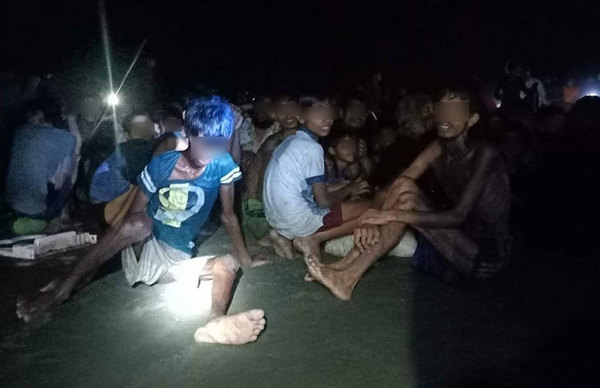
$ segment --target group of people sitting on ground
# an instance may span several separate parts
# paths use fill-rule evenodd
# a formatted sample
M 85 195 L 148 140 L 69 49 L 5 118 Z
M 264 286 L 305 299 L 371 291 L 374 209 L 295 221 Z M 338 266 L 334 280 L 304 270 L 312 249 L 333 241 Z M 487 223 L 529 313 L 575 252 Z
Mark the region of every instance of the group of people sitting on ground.
M 188 96 L 182 105 L 168 104 L 155 115 L 129 110 L 126 115 L 108 112 L 107 119 L 94 98 L 85 98 L 80 115 L 66 115 L 59 105 L 33 105 L 27 110 L 26 125 L 15 133 L 5 199 L 11 211 L 8 224 L 12 233 L 25 234 L 44 231 L 46 223 L 85 201 L 102 209 L 102 220 L 109 228 L 66 277 L 52 281 L 31 297 L 18 300 L 17 315 L 28 322 L 71 296 L 74 291 L 86 283 L 103 263 L 120 253 L 124 273 L 129 285 L 176 281 L 196 288 L 201 281 L 212 281 L 211 311 L 206 323 L 193 334 L 196 341 L 241 345 L 256 340 L 265 326 L 264 311 L 257 309 L 227 316 L 237 270 L 241 267 L 256 267 L 267 263 L 263 257 L 249 255 L 244 234 L 253 236 L 259 245 L 272 248 L 277 256 L 287 259 L 302 257 L 306 265 L 305 280 L 320 283 L 339 299 L 348 300 L 365 272 L 382 257 L 402 250 L 417 270 L 454 286 L 466 286 L 476 279 L 492 278 L 507 266 L 512 254 L 511 209 L 526 204 L 528 175 L 560 144 L 565 113 L 561 108 L 541 107 L 536 115 L 507 115 L 510 103 L 496 115 L 482 110 L 478 97 L 460 86 L 443 89 L 434 99 L 423 93 L 405 94 L 392 109 L 383 109 L 357 90 L 335 99 L 328 95 L 284 93 L 258 96 L 250 113 L 216 95 Z M 233 253 L 218 257 L 195 257 L 198 244 L 210 223 L 222 224 L 230 236 Z M 502 83 L 503 98 L 510 98 L 513 83 L 521 88 L 518 77 Z M 325 260 L 321 252 L 336 244 L 337 261 Z

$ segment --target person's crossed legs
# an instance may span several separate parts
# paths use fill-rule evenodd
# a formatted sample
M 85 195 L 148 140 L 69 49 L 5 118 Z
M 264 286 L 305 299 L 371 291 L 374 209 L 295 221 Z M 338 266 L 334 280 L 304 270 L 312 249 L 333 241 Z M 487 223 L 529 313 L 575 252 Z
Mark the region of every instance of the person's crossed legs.
M 309 272 L 313 277 L 327 287 L 337 297 L 343 300 L 349 300 L 354 288 L 367 269 L 384 255 L 398 243 L 409 225 L 402 223 L 395 222 L 381 226 L 379 239 L 366 249 L 361 251 L 356 247 L 345 257 L 333 265 L 323 265 L 318 258 L 308 254 L 305 259 Z M 411 179 L 401 179 L 388 190 L 382 209 L 389 209 L 427 211 L 431 210 L 424 195 Z M 458 243 L 466 244 L 472 247 L 473 243 L 469 240 L 458 230 L 416 228 L 428 238 L 430 238 L 438 244 L 451 247 L 455 244 L 447 241 L 458 239 Z

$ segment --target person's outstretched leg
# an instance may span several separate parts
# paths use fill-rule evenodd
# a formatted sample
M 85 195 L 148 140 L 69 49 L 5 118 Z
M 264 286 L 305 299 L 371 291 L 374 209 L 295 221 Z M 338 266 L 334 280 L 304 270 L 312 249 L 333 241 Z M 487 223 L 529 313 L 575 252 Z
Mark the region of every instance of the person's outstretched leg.
M 20 298 L 17 302 L 17 316 L 27 322 L 40 315 L 53 306 L 69 298 L 74 288 L 93 273 L 105 262 L 114 256 L 127 246 L 144 239 L 152 233 L 152 222 L 145 213 L 138 213 L 127 216 L 108 231 L 98 242 L 77 264 L 68 276 L 63 281 L 55 280 L 42 288 L 30 299 L 24 299 Z
M 359 217 L 369 209 L 370 203 L 366 201 L 350 201 L 341 203 L 342 223 L 341 225 L 319 232 L 317 232 L 309 236 L 294 239 L 293 244 L 296 249 L 305 255 L 310 255 L 320 260 L 321 256 L 321 244 L 326 241 L 336 238 L 353 234 L 354 230 L 358 227 Z
M 196 330 L 194 336 L 195 342 L 240 345 L 255 341 L 265 327 L 264 311 L 259 309 L 250 310 L 234 315 L 226 316 L 231 301 L 233 286 L 238 268 L 237 262 L 230 254 L 212 259 L 205 266 L 203 273 L 210 274 L 213 280 L 212 289 L 212 301 L 211 310 L 206 325 Z

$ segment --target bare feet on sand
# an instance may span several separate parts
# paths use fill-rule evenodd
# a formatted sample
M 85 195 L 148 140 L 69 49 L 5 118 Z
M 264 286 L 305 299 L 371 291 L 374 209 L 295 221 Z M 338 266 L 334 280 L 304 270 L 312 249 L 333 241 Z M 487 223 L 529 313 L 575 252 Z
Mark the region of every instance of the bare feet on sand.
M 286 238 L 282 236 L 274 230 L 271 230 L 267 236 L 267 237 L 271 242 L 277 256 L 288 259 L 293 260 L 294 254 L 291 241 Z
M 334 270 L 343 271 L 349 267 L 360 255 L 360 251 L 353 249 L 346 257 L 337 261 L 325 264 L 315 257 L 311 255 L 311 259 L 314 265 L 319 266 L 326 266 Z M 309 273 L 304 275 L 304 280 L 308 282 L 314 282 L 315 280 L 313 276 Z
M 22 319 L 26 322 L 29 322 L 39 317 L 49 310 L 53 306 L 58 304 L 64 300 L 60 295 L 58 288 L 59 280 L 55 280 L 42 288 L 34 295 L 30 298 L 19 298 L 17 301 L 17 308 L 16 313 L 18 318 Z
M 212 343 L 236 345 L 240 345 L 255 341 L 265 327 L 264 311 L 259 309 L 251 310 L 230 316 L 221 316 L 214 319 L 209 322 L 203 327 L 197 329 L 194 335 L 195 341 L 201 343 Z
M 348 300 L 351 298 L 352 292 L 357 281 L 354 282 L 346 280 L 344 271 L 337 270 L 326 265 L 320 264 L 311 256 L 307 255 L 304 259 L 310 275 L 317 281 L 325 286 L 337 297 L 342 300 Z
M 302 253 L 305 257 L 309 255 L 315 258 L 319 261 L 321 260 L 321 251 L 320 244 L 315 239 L 310 236 L 304 237 L 297 238 L 293 240 L 293 245 L 295 249 Z

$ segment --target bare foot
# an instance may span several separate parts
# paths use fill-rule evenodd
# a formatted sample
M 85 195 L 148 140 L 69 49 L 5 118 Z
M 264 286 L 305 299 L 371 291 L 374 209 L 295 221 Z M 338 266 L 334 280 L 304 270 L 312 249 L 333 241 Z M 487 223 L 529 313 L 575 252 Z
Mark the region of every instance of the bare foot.
M 316 259 L 319 263 L 321 259 L 321 250 L 320 245 L 315 239 L 310 236 L 307 237 L 303 237 L 294 239 L 293 242 L 294 247 L 305 256 L 309 255 Z
M 265 327 L 264 311 L 259 309 L 251 310 L 230 316 L 221 316 L 214 319 L 209 322 L 203 327 L 197 329 L 194 335 L 194 341 L 201 343 L 216 343 L 223 344 L 240 345 L 255 341 Z
M 306 273 L 304 277 L 304 280 L 308 282 L 314 282 L 315 280 L 313 276 L 309 273 Z
M 306 255 L 304 259 L 309 272 L 313 278 L 325 286 L 338 298 L 342 300 L 349 300 L 356 282 L 355 282 L 350 285 L 344 279 L 343 272 L 324 265 L 318 265 L 310 255 Z
M 288 259 L 293 259 L 293 252 L 292 245 L 291 241 L 286 238 L 282 236 L 274 230 L 271 230 L 268 235 L 269 240 L 271 241 L 276 254 L 280 257 Z
M 335 270 L 342 271 L 348 268 L 361 253 L 356 249 L 352 249 L 346 257 L 335 262 L 329 263 L 324 265 L 320 260 L 313 256 L 311 258 L 313 265 L 318 266 L 326 266 L 330 268 Z M 304 280 L 308 282 L 314 282 L 315 278 L 309 273 L 305 273 Z
M 17 308 L 16 313 L 18 318 L 22 319 L 26 322 L 29 322 L 43 315 L 47 310 L 63 301 L 65 298 L 60 296 L 60 293 L 58 289 L 59 280 L 55 280 L 50 283 L 39 290 L 35 295 L 28 299 L 20 298 L 17 301 Z
M 356 249 L 352 249 L 348 254 L 347 256 L 335 262 L 327 264 L 330 268 L 337 270 L 342 271 L 346 269 L 359 257 L 361 253 Z M 316 264 L 321 264 L 320 262 Z
M 258 243 L 257 244 L 262 247 L 271 247 L 272 245 L 272 243 L 269 234 L 268 234 L 256 242 Z

